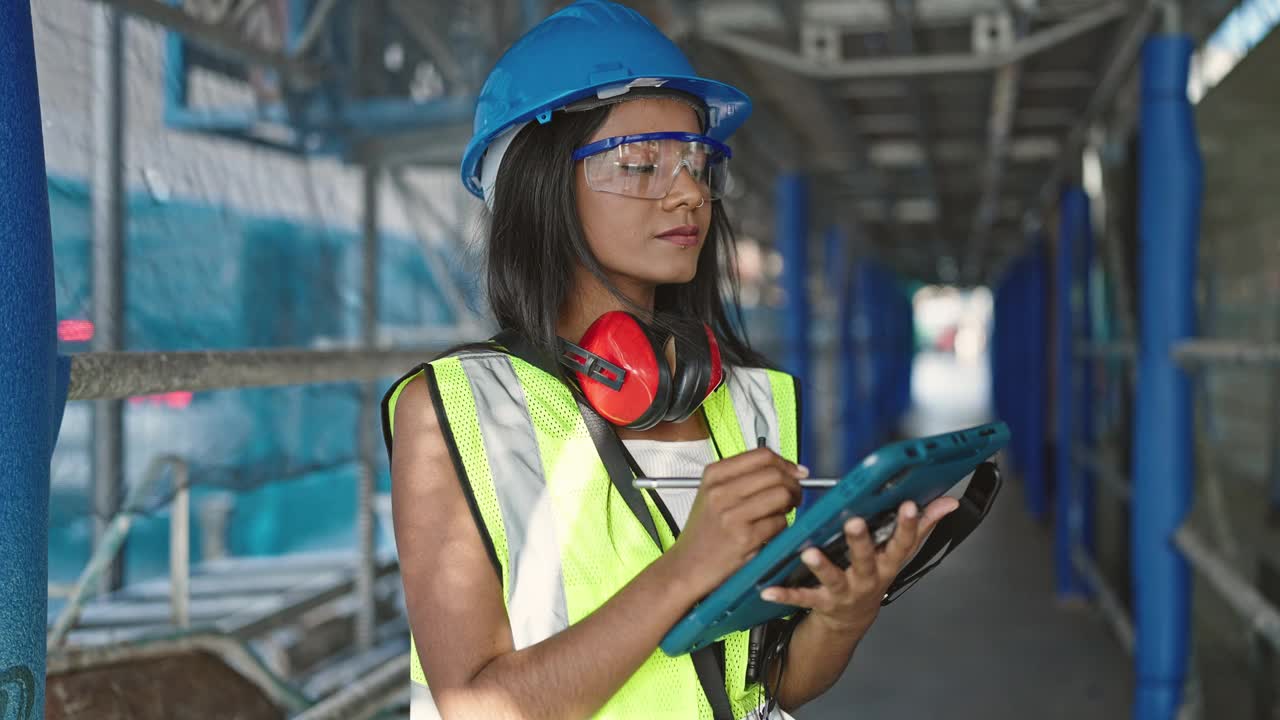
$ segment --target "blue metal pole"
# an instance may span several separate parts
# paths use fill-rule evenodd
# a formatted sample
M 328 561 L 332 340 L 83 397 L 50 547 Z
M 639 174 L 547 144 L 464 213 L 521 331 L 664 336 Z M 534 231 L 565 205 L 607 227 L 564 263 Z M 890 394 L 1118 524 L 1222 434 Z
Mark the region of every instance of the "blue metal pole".
M 1027 399 L 1025 436 L 1028 450 L 1023 471 L 1028 509 L 1037 520 L 1044 521 L 1049 515 L 1048 481 L 1046 475 L 1044 448 L 1048 440 L 1046 423 L 1049 401 L 1047 390 L 1047 347 L 1048 343 L 1047 312 L 1047 267 L 1043 238 L 1038 233 L 1025 272 L 1027 288 L 1026 299 L 1025 339 L 1019 349 L 1027 360 L 1026 385 L 1025 390 Z
M 1078 301 L 1078 309 L 1075 314 L 1077 342 L 1089 342 L 1093 339 L 1092 273 L 1094 245 L 1091 206 L 1088 196 L 1084 195 L 1078 210 L 1081 214 L 1076 227 L 1079 233 L 1077 281 L 1080 290 L 1074 294 Z M 1074 544 L 1081 547 L 1092 558 L 1095 554 L 1095 526 L 1094 473 L 1086 467 L 1074 466 L 1073 476 L 1077 484 L 1074 496 Z M 1076 389 L 1078 401 L 1074 407 L 1079 437 L 1077 444 L 1093 449 L 1095 444 L 1094 389 L 1094 361 L 1081 360 L 1076 362 L 1077 382 Z
M 838 451 L 830 455 L 837 468 L 823 468 L 824 473 L 841 472 L 846 468 L 845 455 L 853 428 L 853 406 L 847 383 L 854 370 L 852 366 L 852 316 L 849 289 L 852 285 L 851 278 L 852 268 L 846 232 L 840 224 L 834 222 L 825 229 L 824 236 L 825 283 L 828 293 L 838 299 L 835 330 L 837 345 L 837 351 L 834 367 L 837 391 L 834 407 L 835 428 L 828 434 Z
M 1004 348 L 1006 335 L 1010 333 L 1006 308 L 1011 286 L 1010 277 L 1004 277 L 992 287 L 993 308 L 991 334 L 989 342 L 988 364 L 991 380 L 991 404 L 997 417 L 1010 421 L 1011 417 L 1005 398 L 1005 384 L 1007 376 Z M 1016 425 L 1010 422 L 1016 433 L 1011 440 L 1011 446 L 1015 461 L 1018 462 Z
M 1014 344 L 1022 329 L 1022 317 L 1020 311 L 1024 283 L 1020 269 L 1024 262 L 1016 262 L 993 289 L 993 313 L 989 355 L 992 405 L 997 417 L 1008 422 L 1013 433 L 1009 444 L 1014 463 L 1020 469 L 1024 462 L 1024 434 L 1021 428 L 1023 407 L 1022 395 L 1019 391 L 1021 367 L 1014 349 Z
M 997 351 L 1001 356 L 1000 368 L 1003 378 L 994 378 L 1001 389 L 1000 413 L 1008 416 L 1013 433 L 1011 444 L 1020 475 L 1024 475 L 1030 452 L 1031 439 L 1026 431 L 1032 398 L 1027 392 L 1026 384 L 1028 375 L 1027 358 L 1018 352 L 1021 341 L 1028 329 L 1027 295 L 1030 287 L 1026 273 L 1030 258 L 1023 258 L 1015 264 L 1001 293 L 1001 313 L 997 321 L 1003 329 L 999 334 Z
M 898 428 L 910 404 L 911 372 L 913 352 L 914 321 L 912 307 L 901 280 L 895 276 L 891 286 L 893 301 L 896 311 L 894 315 L 896 340 L 895 345 L 896 380 L 894 384 L 893 413 L 894 428 Z
M 808 260 L 808 183 L 804 175 L 796 173 L 779 175 L 776 192 L 776 222 L 777 244 L 783 259 L 782 286 L 785 296 L 783 327 L 784 368 L 800 382 L 802 397 L 801 417 L 802 435 L 800 439 L 801 463 L 809 466 L 813 454 L 811 440 L 813 436 L 811 408 L 814 400 L 812 393 L 809 343 L 810 311 L 807 286 Z
M 874 370 L 872 389 L 874 399 L 875 417 L 873 443 L 877 445 L 884 441 L 888 432 L 890 413 L 888 400 L 893 380 L 891 356 L 892 348 L 889 328 L 892 322 L 890 316 L 891 310 L 886 289 L 884 270 L 878 265 L 872 265 L 871 284 L 872 301 L 869 308 L 871 316 L 871 336 L 870 349 Z
M 1193 43 L 1189 35 L 1159 34 L 1148 39 L 1143 49 L 1140 120 L 1139 215 L 1139 356 L 1133 470 L 1132 556 L 1136 642 L 1137 688 L 1134 715 L 1138 720 L 1172 720 L 1180 707 L 1188 662 L 1190 621 L 1190 589 L 1188 564 L 1172 543 L 1172 535 L 1184 520 L 1191 503 L 1193 487 L 1193 407 L 1187 375 L 1173 362 L 1172 347 L 1195 334 L 1196 307 L 1194 294 L 1201 204 L 1202 171 L 1192 109 L 1185 92 Z
M 29 720 L 44 716 L 45 628 L 47 613 L 47 525 L 51 455 L 60 418 L 59 369 L 56 360 L 56 323 L 50 224 L 30 2 L 0 2 L 0 316 L 5 333 L 4 350 L 0 352 L 0 465 L 0 598 L 0 709 L 14 708 L 3 716 Z
M 1080 509 L 1077 483 L 1072 460 L 1072 449 L 1077 440 L 1078 418 L 1074 350 L 1076 322 L 1074 316 L 1073 292 L 1077 271 L 1077 254 L 1080 242 L 1080 223 L 1086 212 L 1087 197 L 1079 186 L 1069 186 L 1063 192 L 1059 208 L 1060 228 L 1058 240 L 1055 291 L 1055 399 L 1057 405 L 1054 544 L 1056 591 L 1061 598 L 1086 595 L 1086 587 L 1074 568 L 1071 557 L 1072 544 L 1079 537 Z
M 858 264 L 848 264 L 839 288 L 838 329 L 839 358 L 837 370 L 842 422 L 840 466 L 842 470 L 850 468 L 862 460 L 862 426 L 861 367 L 857 334 L 857 326 L 859 314 L 856 276 Z
M 857 445 L 852 449 L 855 463 L 873 449 L 879 438 L 877 427 L 876 387 L 880 380 L 875 359 L 875 323 L 874 268 L 869 261 L 863 259 L 858 262 L 854 277 L 855 314 L 854 324 L 857 395 L 855 419 Z

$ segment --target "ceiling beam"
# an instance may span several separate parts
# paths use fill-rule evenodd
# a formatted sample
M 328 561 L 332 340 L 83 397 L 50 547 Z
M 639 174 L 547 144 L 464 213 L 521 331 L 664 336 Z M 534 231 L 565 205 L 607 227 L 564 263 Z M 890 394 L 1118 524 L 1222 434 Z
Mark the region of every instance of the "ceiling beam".
M 1010 63 L 996 72 L 992 93 L 987 138 L 988 148 L 981 172 L 981 195 L 973 215 L 972 228 L 967 241 L 967 250 L 962 269 L 969 282 L 977 282 L 981 276 L 986 258 L 986 246 L 1000 207 L 1000 194 L 1018 100 L 1022 69 L 1022 63 Z M 1027 25 L 1026 17 L 1018 17 L 1016 32 L 1020 35 L 1025 32 Z
M 1109 61 L 1083 113 L 1076 124 L 1067 135 L 1053 167 L 1041 188 L 1039 195 L 1039 210 L 1047 214 L 1057 205 L 1060 184 L 1070 173 L 1076 172 L 1071 168 L 1080 164 L 1079 152 L 1089 127 L 1111 103 L 1116 93 L 1126 78 L 1130 76 L 1138 54 L 1156 15 L 1160 0 L 1147 0 L 1129 23 L 1127 28 L 1116 42 Z M 1036 208 L 1028 208 L 1027 222 L 1032 225 L 1039 223 L 1039 214 Z
M 930 230 L 937 265 L 937 275 L 946 278 L 955 263 L 945 246 L 940 230 L 946 211 L 938 191 L 934 145 L 934 135 L 930 110 L 926 103 L 919 78 L 909 78 L 905 81 L 909 106 L 915 118 L 916 136 L 920 145 L 919 185 L 932 209 Z M 914 24 L 915 0 L 882 0 L 892 19 L 892 29 L 890 33 L 890 48 L 897 56 L 910 56 L 916 53 Z M 916 213 L 913 217 L 926 218 L 930 213 Z
M 1046 29 L 1029 35 L 1016 43 L 1010 50 L 1000 53 L 961 53 L 921 56 L 868 58 L 822 63 L 804 57 L 791 50 L 722 28 L 707 27 L 703 33 L 705 41 L 745 56 L 772 64 L 801 76 L 824 80 L 913 77 L 918 76 L 989 72 L 1014 62 L 1020 62 L 1123 17 L 1128 12 L 1128 3 L 1123 0 L 1113 0 Z

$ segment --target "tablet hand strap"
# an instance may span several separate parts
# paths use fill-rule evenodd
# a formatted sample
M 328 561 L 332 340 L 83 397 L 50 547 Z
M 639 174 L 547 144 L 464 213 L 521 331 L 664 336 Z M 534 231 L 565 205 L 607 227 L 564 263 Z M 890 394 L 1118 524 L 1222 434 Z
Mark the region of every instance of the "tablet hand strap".
M 888 588 L 881 602 L 882 606 L 888 605 L 899 597 L 916 582 L 935 567 L 963 541 L 986 517 L 1002 484 L 998 467 L 992 462 L 984 462 L 977 467 L 964 494 L 959 500 L 959 507 L 940 521 L 916 555 L 900 572 Z

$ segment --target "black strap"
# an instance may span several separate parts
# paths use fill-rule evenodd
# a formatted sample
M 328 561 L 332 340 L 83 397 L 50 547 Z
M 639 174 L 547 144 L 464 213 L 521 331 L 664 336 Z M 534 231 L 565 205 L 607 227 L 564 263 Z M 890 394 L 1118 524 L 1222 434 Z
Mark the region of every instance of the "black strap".
M 634 476 L 624 453 L 623 447 L 612 426 L 580 398 L 576 398 L 579 409 L 593 442 L 614 487 L 635 516 L 661 551 L 662 544 L 652 516 L 639 489 L 635 488 L 632 483 Z
M 959 507 L 940 521 L 916 555 L 900 572 L 891 584 L 882 600 L 882 605 L 888 605 L 922 577 L 934 568 L 962 542 L 983 520 L 990 509 L 1003 482 L 998 468 L 993 462 L 984 462 L 977 467 L 964 494 L 959 500 Z
M 593 443 L 615 489 L 661 551 L 662 543 L 652 516 L 639 489 L 635 488 L 632 483 L 636 475 L 633 471 L 625 448 L 612 425 L 598 414 L 578 393 L 573 392 L 575 399 Z M 716 649 L 723 653 L 720 642 L 691 652 L 691 660 L 703 691 L 713 711 L 714 720 L 735 720 L 725 685 L 724 673 Z M 495 336 L 494 340 L 512 355 L 548 372 L 548 360 L 523 337 L 513 332 L 505 331 Z
M 631 484 L 635 476 L 627 459 L 625 448 L 613 427 L 579 397 L 578 405 L 592 439 L 610 477 L 612 484 L 661 550 L 662 546 L 653 518 L 639 490 Z M 726 690 L 721 655 L 723 651 L 722 643 L 718 642 L 691 652 L 691 659 L 701 686 L 712 708 L 714 720 L 735 720 Z

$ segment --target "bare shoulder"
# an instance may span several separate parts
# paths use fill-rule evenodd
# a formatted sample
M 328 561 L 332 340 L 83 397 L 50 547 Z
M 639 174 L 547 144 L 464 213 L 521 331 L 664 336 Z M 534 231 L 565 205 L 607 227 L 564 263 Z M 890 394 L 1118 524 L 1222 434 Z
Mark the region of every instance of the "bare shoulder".
M 391 467 L 393 522 L 410 625 L 419 650 L 421 664 L 435 694 L 466 684 L 493 657 L 513 650 L 499 579 L 469 507 L 445 437 L 447 425 L 441 422 L 425 376 L 417 375 L 400 390 L 393 410 Z

